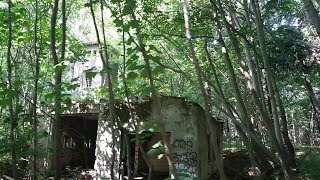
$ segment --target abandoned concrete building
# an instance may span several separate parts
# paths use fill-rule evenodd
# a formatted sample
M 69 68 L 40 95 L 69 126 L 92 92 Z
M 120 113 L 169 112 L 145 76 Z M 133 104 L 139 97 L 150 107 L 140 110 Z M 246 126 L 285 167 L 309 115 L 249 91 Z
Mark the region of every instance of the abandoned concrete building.
M 81 166 L 84 169 L 94 169 L 94 176 L 98 179 L 106 179 L 110 178 L 111 170 L 112 146 L 112 137 L 110 123 L 106 116 L 108 109 L 100 104 L 82 104 L 72 108 L 63 115 L 61 131 L 62 135 L 61 168 L 64 169 L 68 166 L 72 168 Z M 210 154 L 212 154 L 205 124 L 204 110 L 198 104 L 186 101 L 184 98 L 163 96 L 161 99 L 161 105 L 162 117 L 165 122 L 165 127 L 170 144 L 174 164 L 179 171 L 183 171 L 205 179 L 209 176 L 213 158 Z M 118 179 L 124 179 L 127 177 L 128 155 L 129 155 L 132 173 L 139 177 L 145 176 L 149 171 L 148 167 L 143 157 L 135 140 L 135 132 L 128 127 L 125 130 L 121 129 L 116 131 L 117 140 L 115 144 L 116 153 L 114 173 Z M 136 115 L 139 119 L 141 129 L 145 129 L 146 139 L 142 145 L 144 152 L 151 150 L 153 145 L 160 141 L 162 137 L 158 134 L 155 126 L 154 131 L 148 131 L 154 122 L 152 118 L 152 99 L 130 104 L 135 108 Z M 159 160 L 157 156 L 147 156 L 152 165 L 154 177 L 168 177 L 169 170 L 166 158 L 163 157 Z M 122 102 L 116 104 L 116 111 L 119 121 L 125 128 L 130 120 L 128 104 Z
M 131 173 L 138 177 L 146 176 L 149 172 L 148 167 L 135 140 L 136 136 L 136 132 L 129 125 L 131 120 L 127 101 L 116 103 L 116 114 L 121 125 L 122 129 L 117 126 L 115 147 L 116 151 L 115 164 L 115 168 L 111 170 L 112 148 L 112 136 L 110 122 L 106 115 L 108 111 L 107 103 L 83 102 L 79 102 L 75 103 L 66 110 L 62 116 L 61 137 L 62 148 L 60 162 L 61 169 L 81 167 L 87 170 L 92 170 L 96 179 L 109 179 L 112 170 L 118 179 L 125 179 Z M 175 167 L 179 170 L 201 178 L 202 179 L 207 179 L 211 173 L 213 162 L 212 149 L 208 137 L 205 121 L 204 111 L 199 104 L 186 101 L 185 98 L 164 96 L 160 98 L 162 117 L 164 121 L 168 140 L 170 144 L 172 156 Z M 102 65 L 98 58 L 98 47 L 95 43 L 87 46 L 89 57 L 88 62 L 72 64 L 70 77 L 79 79 L 80 87 L 73 92 L 73 96 L 81 96 L 81 92 L 86 90 L 104 85 L 104 78 L 100 75 L 88 78 L 86 72 L 93 70 L 97 72 L 102 69 Z M 141 146 L 146 153 L 153 148 L 152 146 L 160 141 L 162 137 L 157 131 L 153 117 L 152 110 L 152 99 L 148 99 L 130 103 L 139 121 L 139 129 L 143 130 L 141 136 L 146 137 Z M 153 177 L 168 177 L 169 170 L 166 158 L 159 156 L 148 156 L 148 159 L 152 166 L 153 172 Z M 48 168 L 54 168 L 50 160 L 53 154 L 49 154 L 45 162 L 49 162 L 45 165 Z M 53 141 L 52 135 L 44 144 L 50 145 Z M 129 165 L 132 172 L 126 171 Z M 51 126 L 46 125 L 50 132 Z

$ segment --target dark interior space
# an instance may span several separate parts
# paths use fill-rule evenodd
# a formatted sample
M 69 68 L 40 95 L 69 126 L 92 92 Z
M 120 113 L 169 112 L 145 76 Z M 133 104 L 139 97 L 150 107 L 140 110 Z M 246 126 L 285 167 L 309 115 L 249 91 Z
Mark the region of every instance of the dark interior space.
M 123 131 L 121 137 L 122 144 L 121 151 L 122 151 L 123 173 L 125 179 L 128 176 L 127 165 L 130 164 L 131 168 L 131 174 L 137 177 L 144 177 L 143 179 L 147 178 L 149 173 L 149 169 L 143 157 L 139 148 L 137 143 L 136 145 L 136 136 L 134 132 L 124 133 Z M 152 157 L 148 156 L 148 161 L 152 164 L 153 168 L 153 173 L 152 179 L 162 178 L 163 179 L 168 177 L 169 171 L 168 164 L 166 158 L 157 159 L 159 157 Z M 162 140 L 162 137 L 160 133 L 144 132 L 140 134 L 141 142 L 143 142 L 142 146 L 146 154 L 150 150 L 151 150 L 153 145 Z M 168 139 L 170 139 L 170 133 L 167 133 Z M 130 153 L 128 158 L 128 149 L 129 147 L 129 154 Z M 125 136 L 129 139 L 127 141 Z M 128 144 L 129 142 L 129 146 L 128 148 Z M 127 160 L 129 159 L 129 163 Z
M 84 169 L 93 169 L 95 161 L 95 153 L 97 132 L 98 122 L 98 114 L 94 113 L 88 113 L 86 114 L 76 114 L 64 115 L 62 116 L 61 135 L 61 142 L 62 146 L 61 153 L 61 160 L 60 164 L 62 169 L 64 169 L 68 166 L 72 168 L 81 167 Z

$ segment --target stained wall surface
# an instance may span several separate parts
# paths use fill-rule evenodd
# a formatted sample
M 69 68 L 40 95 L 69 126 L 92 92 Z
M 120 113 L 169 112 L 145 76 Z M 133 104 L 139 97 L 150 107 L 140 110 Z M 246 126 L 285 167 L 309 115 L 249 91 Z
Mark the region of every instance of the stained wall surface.
M 198 104 L 185 101 L 183 98 L 173 97 L 161 97 L 162 117 L 165 122 L 166 131 L 170 133 L 170 141 L 173 160 L 176 167 L 180 172 L 186 172 L 205 179 L 208 175 L 208 144 L 209 144 L 205 122 L 204 111 Z M 108 122 L 99 120 L 98 126 L 95 169 L 97 174 L 96 175 L 97 179 L 106 179 L 110 178 L 111 146 L 112 142 L 111 131 Z M 118 143 L 116 149 L 117 153 L 116 164 L 119 165 L 119 145 Z M 145 119 L 153 119 L 151 114 Z M 115 174 L 119 173 L 119 169 L 115 169 Z M 151 106 L 149 106 L 150 110 Z

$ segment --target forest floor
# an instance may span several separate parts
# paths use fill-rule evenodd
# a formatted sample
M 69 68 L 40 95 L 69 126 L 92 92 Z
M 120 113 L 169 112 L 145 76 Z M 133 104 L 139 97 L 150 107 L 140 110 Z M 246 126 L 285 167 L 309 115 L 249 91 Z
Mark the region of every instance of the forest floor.
M 297 175 L 294 179 L 303 180 L 320 180 L 320 147 L 302 146 L 296 148 L 297 162 L 298 166 Z M 224 151 L 224 158 L 225 156 L 224 162 L 226 174 L 233 180 L 240 180 L 253 179 L 248 175 L 254 173 L 254 171 L 251 167 L 249 158 L 246 150 L 240 150 L 236 148 L 231 148 Z M 277 175 L 273 174 L 272 177 L 268 177 L 271 179 L 277 179 Z
M 297 161 L 298 167 L 298 176 L 293 179 L 304 180 L 320 180 L 320 147 L 310 146 L 301 146 L 296 148 Z M 249 175 L 255 172 L 251 169 L 250 160 L 247 152 L 245 149 L 237 148 L 229 148 L 224 151 L 224 160 L 225 170 L 230 179 L 235 180 L 248 180 L 253 178 Z M 0 163 L 0 180 L 1 178 L 1 174 L 5 174 L 10 175 L 10 168 L 8 164 Z M 273 175 L 267 179 L 279 179 Z M 212 177 L 212 179 L 216 179 L 216 177 Z
M 298 148 L 297 147 L 296 152 L 298 161 L 299 169 L 301 180 L 319 180 L 320 178 L 320 147 L 303 146 Z

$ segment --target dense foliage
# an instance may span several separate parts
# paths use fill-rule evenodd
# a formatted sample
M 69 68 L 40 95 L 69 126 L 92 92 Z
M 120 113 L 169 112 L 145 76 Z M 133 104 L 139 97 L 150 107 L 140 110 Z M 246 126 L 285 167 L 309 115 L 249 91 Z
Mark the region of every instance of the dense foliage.
M 109 103 L 111 123 L 115 129 L 122 127 L 112 109 L 116 101 L 138 97 L 155 99 L 155 107 L 159 107 L 156 101 L 160 95 L 182 97 L 200 104 L 206 111 L 207 129 L 211 141 L 217 143 L 216 124 L 221 120 L 226 124 L 224 142 L 226 147 L 233 147 L 239 144 L 238 137 L 248 152 L 252 165 L 259 170 L 258 176 L 280 176 L 286 179 L 296 177 L 295 170 L 299 164 L 296 160 L 294 146 L 307 145 L 319 146 L 320 140 L 319 61 L 320 35 L 317 20 L 320 20 L 319 10 L 319 2 L 308 0 L 236 0 L 183 1 L 171 0 L 148 0 L 72 1 L 58 0 L 33 1 L 9 0 L 0 2 L 0 175 L 2 174 L 1 163 L 13 163 L 11 175 L 17 180 L 20 176 L 32 176 L 36 179 L 45 176 L 34 168 L 37 160 L 45 157 L 48 153 L 57 154 L 58 142 L 49 147 L 39 145 L 38 140 L 49 135 L 48 131 L 41 129 L 41 122 L 53 118 L 54 127 L 59 129 L 59 115 L 76 102 L 95 102 L 106 99 Z M 78 96 L 73 95 L 80 86 L 80 80 L 71 76 L 70 72 L 75 62 L 86 62 L 86 46 L 96 43 L 99 47 L 99 53 L 103 66 L 100 71 L 87 71 L 87 79 L 99 75 L 107 79 L 99 88 L 81 90 Z M 214 154 L 216 161 L 214 171 L 222 179 L 227 179 L 223 167 L 222 151 L 216 148 Z M 178 176 L 174 167 L 170 167 L 174 176 Z M 161 115 L 155 120 L 161 125 Z M 60 130 L 52 131 L 58 137 Z M 170 150 L 165 148 L 164 152 L 169 154 Z M 26 171 L 33 166 L 32 173 Z M 159 131 L 166 131 L 159 126 Z

